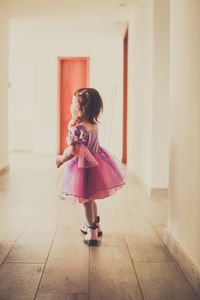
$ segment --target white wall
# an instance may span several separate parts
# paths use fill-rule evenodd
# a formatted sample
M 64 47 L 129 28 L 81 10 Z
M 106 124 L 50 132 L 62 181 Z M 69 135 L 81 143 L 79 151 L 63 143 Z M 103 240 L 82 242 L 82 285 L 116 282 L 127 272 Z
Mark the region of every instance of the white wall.
M 130 169 L 146 182 L 149 186 L 151 185 L 152 143 L 152 108 L 153 86 L 153 5 L 151 1 L 140 0 L 142 1 L 135 1 L 135 5 L 133 15 L 130 21 L 129 28 L 129 47 L 128 51 L 129 55 L 128 58 L 129 62 L 128 77 L 128 162 Z
M 8 62 L 8 21 L 4 13 L 0 7 L 0 63 L 0 170 L 8 165 L 8 116 Z
M 171 0 L 171 44 L 170 59 L 171 63 L 170 68 L 170 97 L 171 101 L 170 116 L 170 169 L 169 192 L 169 210 L 168 231 L 189 256 L 200 271 L 200 219 L 199 215 L 200 209 L 200 114 L 200 35 L 200 2 L 197 0 Z
M 10 80 L 12 84 L 10 98 L 10 121 L 12 125 L 10 132 L 10 149 L 17 149 L 30 150 L 34 152 L 52 153 L 56 153 L 57 143 L 57 57 L 62 56 L 85 56 L 90 57 L 90 86 L 97 88 L 103 97 L 105 110 L 102 116 L 102 124 L 100 127 L 100 136 L 103 146 L 121 158 L 122 97 L 122 40 L 120 36 L 103 35 L 92 33 L 81 24 L 74 24 L 62 19 L 48 20 L 24 19 L 22 20 L 12 20 L 10 25 Z
M 152 160 L 152 188 L 163 187 L 167 188 L 169 179 L 169 54 L 170 44 L 169 46 L 170 38 L 170 0 L 154 0 L 154 84 L 153 111 L 153 125 Z
M 149 193 L 152 188 L 164 188 L 168 187 L 168 168 L 169 160 L 168 156 L 169 150 L 168 123 L 169 113 L 168 109 L 169 105 L 168 88 L 169 81 L 168 77 L 169 51 L 169 1 L 145 0 L 136 0 L 134 10 L 129 26 L 129 57 L 128 106 L 128 163 L 130 168 L 142 181 L 145 185 Z

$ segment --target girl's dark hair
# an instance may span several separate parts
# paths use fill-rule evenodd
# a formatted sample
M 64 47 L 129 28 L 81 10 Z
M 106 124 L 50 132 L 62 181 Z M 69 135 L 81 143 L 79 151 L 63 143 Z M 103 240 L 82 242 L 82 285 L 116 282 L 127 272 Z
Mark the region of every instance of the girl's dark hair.
M 78 102 L 80 106 L 80 108 L 83 112 L 83 117 L 82 115 L 81 120 L 85 119 L 92 124 L 97 124 L 98 120 L 98 117 L 101 111 L 103 111 L 103 102 L 101 97 L 99 93 L 96 89 L 92 88 L 80 88 L 73 94 L 78 97 Z

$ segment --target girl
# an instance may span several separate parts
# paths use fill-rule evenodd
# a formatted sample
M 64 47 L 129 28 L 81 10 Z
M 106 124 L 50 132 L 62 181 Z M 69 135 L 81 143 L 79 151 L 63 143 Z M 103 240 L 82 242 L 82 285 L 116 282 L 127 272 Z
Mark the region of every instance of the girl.
M 117 159 L 111 156 L 105 149 L 100 146 L 98 139 L 98 118 L 103 108 L 102 98 L 96 89 L 92 88 L 81 88 L 76 91 L 73 96 L 71 108 L 72 118 L 68 126 L 69 134 L 68 132 L 67 141 L 69 145 L 64 151 L 62 156 L 57 158 L 56 163 L 58 168 L 65 162 L 64 175 L 60 187 L 59 199 L 71 199 L 73 203 L 81 203 L 84 205 L 86 218 L 87 222 L 80 228 L 81 232 L 85 234 L 84 242 L 90 245 L 97 245 L 98 237 L 102 235 L 100 224 L 100 217 L 97 212 L 97 205 L 94 199 L 102 199 L 111 196 L 116 190 L 120 188 L 125 184 L 124 180 L 125 176 L 125 166 Z

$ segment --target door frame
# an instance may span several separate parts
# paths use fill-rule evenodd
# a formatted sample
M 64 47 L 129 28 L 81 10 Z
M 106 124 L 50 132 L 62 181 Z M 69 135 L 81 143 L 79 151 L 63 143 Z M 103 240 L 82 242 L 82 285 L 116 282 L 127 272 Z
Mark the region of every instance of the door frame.
M 128 26 L 127 26 L 124 37 L 123 42 L 123 122 L 122 127 L 123 125 L 122 134 L 122 161 L 125 165 L 127 162 L 127 117 L 128 97 Z
M 61 101 L 61 65 L 63 61 L 71 60 L 69 61 L 78 60 L 82 60 L 86 61 L 87 68 L 86 72 L 86 76 L 88 84 L 89 86 L 89 68 L 90 58 L 88 57 L 70 57 L 66 56 L 68 57 L 58 57 L 57 60 L 58 71 L 57 84 L 58 89 L 57 90 L 57 97 L 58 101 L 57 106 L 57 154 L 62 154 L 61 151 L 61 146 L 62 148 L 61 141 Z

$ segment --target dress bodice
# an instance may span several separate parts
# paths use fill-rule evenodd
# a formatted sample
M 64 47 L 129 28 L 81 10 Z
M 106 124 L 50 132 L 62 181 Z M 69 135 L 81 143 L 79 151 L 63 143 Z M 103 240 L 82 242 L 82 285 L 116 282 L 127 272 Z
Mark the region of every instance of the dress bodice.
M 94 153 L 98 152 L 99 150 L 99 146 L 100 146 L 98 138 L 98 129 L 92 130 L 88 130 L 86 129 L 88 133 L 88 140 L 86 145 L 91 152 Z
M 76 126 L 72 126 L 69 131 L 69 133 L 67 136 L 67 143 L 72 145 L 77 144 L 82 144 L 86 146 L 93 154 L 99 152 L 100 147 L 98 137 L 98 127 L 94 129 L 88 129 L 84 126 L 82 125 L 78 125 Z

